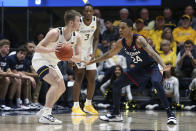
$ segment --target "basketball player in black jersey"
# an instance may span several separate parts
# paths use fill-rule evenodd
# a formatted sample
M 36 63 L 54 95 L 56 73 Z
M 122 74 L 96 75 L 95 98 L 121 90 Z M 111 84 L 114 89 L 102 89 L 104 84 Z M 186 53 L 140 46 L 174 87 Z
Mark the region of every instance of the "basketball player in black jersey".
M 139 87 L 145 86 L 149 79 L 150 80 L 151 80 L 153 87 L 155 87 L 158 92 L 158 95 L 167 112 L 168 118 L 167 124 L 176 124 L 176 118 L 174 114 L 171 110 L 163 88 L 162 83 L 161 85 L 162 76 L 158 67 L 158 64 L 162 65 L 163 71 L 167 71 L 171 68 L 170 66 L 166 66 L 160 57 L 152 48 L 147 42 L 145 38 L 144 37 L 137 34 L 133 34 L 132 30 L 133 22 L 129 19 L 128 19 L 120 21 L 119 30 L 120 34 L 122 37 L 122 39 L 118 40 L 116 44 L 111 50 L 107 52 L 102 56 L 96 59 L 86 63 L 88 64 L 97 63 L 105 60 L 110 58 L 114 55 L 118 53 L 121 49 L 127 54 L 131 57 L 133 64 L 134 62 L 134 67 L 127 70 L 121 77 L 114 81 L 113 86 L 112 84 L 113 94 L 113 108 L 112 112 L 100 117 L 101 120 L 108 121 L 122 121 L 123 119 L 120 113 L 120 107 L 121 91 L 122 87 L 126 86 L 132 82 L 133 83 Z

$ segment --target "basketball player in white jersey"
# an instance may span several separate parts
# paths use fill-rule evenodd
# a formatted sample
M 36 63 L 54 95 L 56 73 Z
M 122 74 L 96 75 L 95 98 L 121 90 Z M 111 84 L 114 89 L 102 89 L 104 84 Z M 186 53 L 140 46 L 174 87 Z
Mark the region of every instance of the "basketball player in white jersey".
M 70 10 L 70 11 L 65 12 L 64 17 L 65 24 L 66 26 L 65 27 L 55 28 L 50 30 L 45 37 L 37 46 L 32 61 L 32 65 L 38 74 L 40 78 L 50 84 L 50 87 L 46 95 L 46 99 L 44 107 L 36 114 L 40 117 L 39 120 L 40 123 L 51 124 L 60 124 L 63 122 L 59 120 L 52 116 L 51 112 L 53 106 L 58 99 L 65 91 L 66 90 L 64 82 L 63 77 L 57 65 L 59 61 L 55 55 L 55 51 L 59 51 L 57 50 L 62 47 L 63 44 L 71 44 L 74 50 L 74 55 L 71 59 L 72 62 L 80 62 L 81 58 L 81 39 L 80 35 L 76 32 L 74 31 L 79 30 L 80 24 L 80 13 L 74 10 Z
M 72 115 L 86 115 L 86 113 L 97 115 L 98 113 L 94 108 L 92 105 L 92 99 L 94 94 L 95 86 L 96 69 L 96 64 L 87 65 L 87 66 L 83 63 L 76 63 L 76 66 L 74 67 L 75 73 L 75 77 L 76 81 L 74 86 L 73 89 L 73 94 L 74 104 L 72 110 Z M 94 11 L 92 5 L 88 4 L 87 3 L 84 7 L 83 12 L 84 17 L 81 17 L 81 24 L 79 32 L 82 37 L 82 44 L 81 42 L 82 50 L 82 60 L 89 60 L 94 59 L 95 53 L 96 53 L 97 45 L 99 40 L 100 24 L 100 20 L 94 16 L 93 15 Z M 84 109 L 83 109 L 85 112 L 82 111 L 79 105 L 80 86 L 81 86 L 84 76 L 85 74 L 88 82 L 87 89 L 87 96 L 86 101 L 84 105 Z

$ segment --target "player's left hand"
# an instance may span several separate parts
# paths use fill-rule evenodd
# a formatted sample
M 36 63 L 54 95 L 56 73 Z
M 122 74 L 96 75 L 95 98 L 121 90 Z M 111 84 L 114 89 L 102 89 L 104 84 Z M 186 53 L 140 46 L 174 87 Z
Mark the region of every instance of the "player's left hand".
M 162 71 L 167 71 L 171 70 L 172 65 L 165 65 L 167 66 L 163 67 Z

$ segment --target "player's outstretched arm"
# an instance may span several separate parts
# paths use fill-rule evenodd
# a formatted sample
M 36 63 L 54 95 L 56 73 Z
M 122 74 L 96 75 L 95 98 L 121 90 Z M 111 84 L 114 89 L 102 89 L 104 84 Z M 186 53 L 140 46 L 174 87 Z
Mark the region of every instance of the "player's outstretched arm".
M 103 56 L 96 58 L 98 59 L 93 60 L 86 64 L 98 63 L 105 60 L 110 58 L 119 52 L 123 47 L 121 43 L 121 40 L 118 40 L 115 46 L 113 46 L 113 48 L 107 52 L 102 55 Z
M 139 45 L 139 47 L 143 48 L 154 60 L 162 66 L 164 71 L 167 70 L 168 67 L 167 67 L 161 58 L 153 49 L 148 43 L 144 37 L 143 36 L 139 36 L 137 40 L 137 45 Z
M 76 63 L 82 62 L 81 61 L 81 43 L 82 39 L 80 35 L 78 34 L 77 42 L 75 48 L 75 52 L 76 54 L 71 58 L 71 62 L 72 61 Z
M 56 42 L 58 40 L 58 36 L 59 34 L 57 29 L 54 29 L 50 30 L 42 41 L 40 41 L 35 50 L 35 52 L 44 53 L 48 53 L 55 52 L 55 49 L 50 48 L 46 47 L 50 44 L 52 43 L 50 42 Z

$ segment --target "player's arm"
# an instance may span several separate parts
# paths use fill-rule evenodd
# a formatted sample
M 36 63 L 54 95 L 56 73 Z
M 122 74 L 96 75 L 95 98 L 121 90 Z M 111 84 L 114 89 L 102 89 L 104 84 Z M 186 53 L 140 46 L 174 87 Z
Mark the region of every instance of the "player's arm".
M 35 52 L 44 53 L 48 53 L 55 52 L 55 49 L 50 48 L 46 47 L 50 44 L 52 43 L 50 42 L 56 42 L 58 38 L 58 30 L 57 29 L 53 29 L 49 31 L 46 35 L 44 39 L 40 41 L 35 50 Z
M 113 48 L 101 56 L 96 59 L 89 62 L 88 64 L 97 63 L 98 63 L 105 60 L 110 58 L 119 52 L 123 47 L 121 42 L 123 41 L 119 40 L 118 40 L 116 44 L 115 43 L 115 47 L 114 45 Z
M 137 40 L 137 44 L 139 48 L 143 48 L 153 59 L 163 67 L 163 69 L 167 67 L 166 66 L 162 59 L 161 58 L 153 49 L 147 42 L 145 38 L 143 36 L 139 36 Z
M 94 56 L 95 56 L 98 43 L 99 43 L 99 39 L 100 27 L 100 20 L 101 19 L 97 18 L 97 27 L 94 33 L 93 46 L 93 52 Z
M 28 68 L 30 68 L 30 72 L 25 72 L 24 71 L 25 75 L 33 77 L 38 77 L 38 75 L 33 68 L 32 65 Z
M 82 62 L 81 61 L 81 43 L 82 39 L 80 35 L 78 34 L 77 42 L 75 48 L 75 52 L 76 54 L 71 58 L 71 62 L 72 61 L 76 63 Z

